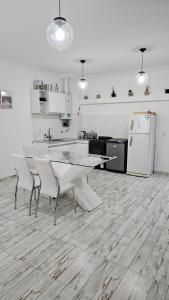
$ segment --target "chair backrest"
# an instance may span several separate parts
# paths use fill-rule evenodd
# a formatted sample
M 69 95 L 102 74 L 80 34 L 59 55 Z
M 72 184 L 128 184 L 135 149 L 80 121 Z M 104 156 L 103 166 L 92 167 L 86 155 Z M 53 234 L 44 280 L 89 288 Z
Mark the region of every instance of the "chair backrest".
M 31 190 L 33 186 L 33 178 L 29 170 L 25 156 L 20 154 L 16 154 L 12 153 L 11 155 L 12 155 L 14 161 L 14 165 L 17 172 L 17 174 L 19 177 L 19 187 L 23 187 L 21 188 L 26 189 Z
M 44 143 L 37 143 L 33 144 L 33 145 L 35 149 L 36 153 L 41 154 L 45 154 L 49 152 L 48 149 L 48 145 Z
M 36 153 L 35 145 L 33 144 L 29 145 L 24 145 L 22 146 L 23 152 L 25 156 L 34 156 Z
M 28 166 L 30 170 L 35 169 L 35 166 L 33 161 L 33 157 L 36 156 L 36 149 L 34 144 L 30 145 L 26 145 L 22 146 L 23 151 L 24 155 L 27 159 Z
M 21 148 L 23 148 L 23 152 L 26 157 L 27 157 L 27 161 L 29 169 L 31 170 L 35 169 L 35 165 L 33 159 L 33 157 L 36 157 L 38 155 L 42 155 L 48 153 L 48 145 L 43 143 L 35 143 L 31 145 L 26 145 Z
M 55 197 L 57 197 L 59 185 L 59 181 L 58 180 L 55 176 L 50 162 L 48 159 L 36 158 L 35 156 L 34 161 L 35 165 L 39 175 L 41 179 L 41 193 L 47 195 Z

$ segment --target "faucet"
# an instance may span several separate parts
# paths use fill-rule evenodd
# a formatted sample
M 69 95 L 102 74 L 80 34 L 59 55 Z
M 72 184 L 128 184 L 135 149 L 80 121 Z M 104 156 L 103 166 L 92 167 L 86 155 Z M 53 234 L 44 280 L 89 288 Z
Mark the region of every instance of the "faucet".
M 44 134 L 44 139 L 48 139 L 50 141 L 52 139 L 51 130 L 52 129 L 48 128 L 47 133 Z

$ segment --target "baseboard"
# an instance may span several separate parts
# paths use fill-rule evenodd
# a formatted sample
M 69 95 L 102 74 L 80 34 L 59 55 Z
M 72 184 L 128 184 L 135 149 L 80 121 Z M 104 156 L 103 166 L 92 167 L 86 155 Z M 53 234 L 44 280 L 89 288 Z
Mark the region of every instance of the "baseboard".
M 165 176 L 169 176 L 169 172 L 155 171 L 154 170 L 154 174 L 156 174 Z
M 17 176 L 15 175 L 10 175 L 12 176 L 8 176 L 6 177 L 0 178 L 0 182 L 1 181 L 11 178 L 15 178 Z

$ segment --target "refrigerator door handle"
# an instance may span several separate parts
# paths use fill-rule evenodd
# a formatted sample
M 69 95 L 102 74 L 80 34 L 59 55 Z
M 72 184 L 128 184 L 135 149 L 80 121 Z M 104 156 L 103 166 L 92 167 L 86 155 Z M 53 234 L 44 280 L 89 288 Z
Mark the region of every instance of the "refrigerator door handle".
M 130 148 L 131 146 L 133 141 L 133 137 L 131 135 L 130 140 Z
M 134 123 L 133 118 L 131 121 L 130 130 L 134 129 L 133 128 Z

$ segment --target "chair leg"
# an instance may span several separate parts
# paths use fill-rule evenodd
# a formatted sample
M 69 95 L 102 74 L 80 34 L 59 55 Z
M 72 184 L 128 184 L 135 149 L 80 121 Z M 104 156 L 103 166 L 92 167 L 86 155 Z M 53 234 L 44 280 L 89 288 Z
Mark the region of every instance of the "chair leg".
M 56 225 L 56 213 L 57 207 L 57 203 L 59 199 L 59 192 L 55 200 L 55 206 L 54 219 L 54 225 Z
M 35 218 L 37 218 L 37 213 L 39 200 L 40 194 L 40 187 L 38 190 L 38 195 L 35 202 Z
M 34 189 L 34 200 L 36 203 L 36 189 Z
M 51 195 L 49 198 L 49 205 L 51 205 L 52 199 Z
M 37 204 L 37 208 L 38 208 L 40 196 L 41 187 L 38 188 L 38 193 Z
M 17 207 L 17 196 L 18 188 L 18 184 L 17 182 L 15 189 L 15 195 L 14 208 L 16 211 Z
M 37 209 L 38 209 L 40 196 L 41 187 L 39 187 L 38 190 L 37 205 Z
M 77 203 L 75 197 L 75 192 L 73 187 L 73 196 L 74 206 L 74 210 L 76 214 L 76 212 Z
M 29 216 L 31 216 L 31 210 L 32 202 L 32 198 L 34 190 L 34 188 L 32 188 L 30 199 L 29 212 Z

